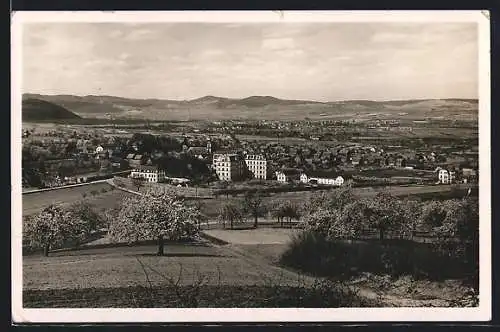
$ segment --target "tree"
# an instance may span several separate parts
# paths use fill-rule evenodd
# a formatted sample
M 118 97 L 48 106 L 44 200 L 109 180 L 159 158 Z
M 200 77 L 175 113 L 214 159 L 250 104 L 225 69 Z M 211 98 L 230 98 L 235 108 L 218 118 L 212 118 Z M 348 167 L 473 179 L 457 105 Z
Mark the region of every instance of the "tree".
M 305 218 L 305 226 L 307 230 L 326 238 L 329 236 L 330 229 L 333 223 L 337 221 L 340 215 L 339 211 L 335 210 L 323 209 L 318 210 L 309 214 Z
M 219 211 L 219 219 L 223 221 L 224 225 L 224 229 L 225 227 L 225 221 L 229 221 L 230 223 L 230 228 L 233 229 L 234 225 L 234 221 L 237 221 L 242 222 L 243 218 L 243 214 L 241 210 L 235 204 L 229 203 L 225 203 Z
M 291 225 L 292 218 L 293 219 L 300 220 L 300 210 L 298 206 L 294 203 L 290 202 L 286 202 L 284 206 L 283 207 L 283 211 L 284 217 L 288 218 L 289 224 Z
M 359 199 L 354 193 L 350 184 L 341 187 L 333 190 L 327 193 L 323 193 L 319 195 L 314 195 L 307 201 L 303 205 L 301 210 L 301 214 L 305 216 L 311 213 L 313 213 L 320 209 L 340 210 L 348 204 Z
M 421 223 L 429 229 L 432 230 L 442 226 L 447 215 L 446 205 L 441 202 L 433 200 L 425 204 L 423 208 L 421 216 Z
M 78 229 L 80 230 L 80 236 L 75 239 L 79 242 L 84 240 L 94 232 L 98 230 L 104 226 L 104 219 L 95 209 L 88 201 L 84 200 L 72 204 L 69 208 L 68 212 L 70 217 L 74 220 L 74 223 L 78 225 Z
M 203 208 L 205 207 L 205 203 L 204 203 L 200 200 L 193 200 L 195 201 L 191 204 L 195 210 L 199 211 L 200 215 L 200 217 L 197 221 L 197 226 L 199 231 L 201 228 L 201 223 L 203 222 L 207 222 L 209 219 L 206 214 L 202 212 Z
M 351 239 L 362 234 L 367 209 L 368 207 L 365 201 L 358 200 L 345 205 L 344 208 L 340 211 L 332 216 L 336 217 L 331 220 L 328 229 L 328 237 L 332 239 L 347 238 Z
M 419 201 L 406 198 L 401 201 L 399 206 L 401 207 L 404 220 L 401 224 L 400 233 L 401 237 L 406 238 L 413 239 L 414 236 L 417 229 L 421 224 L 422 205 Z
M 433 201 L 427 204 L 424 209 L 422 216 L 422 222 L 429 226 L 443 238 L 457 238 L 462 241 L 472 241 L 479 236 L 479 208 L 477 200 L 468 198 L 458 199 L 447 200 L 443 202 Z
M 130 242 L 141 240 L 157 240 L 158 246 L 157 255 L 164 255 L 164 244 L 165 240 L 175 241 L 192 238 L 198 231 L 197 225 L 202 217 L 201 212 L 194 206 L 189 206 L 180 198 L 173 193 L 160 190 L 150 190 L 143 195 L 130 197 L 124 200 L 116 218 L 110 225 L 110 234 L 113 240 L 126 240 Z
M 23 227 L 25 239 L 29 242 L 30 247 L 35 248 L 43 248 L 43 255 L 48 257 L 50 249 L 54 246 L 61 245 L 64 241 L 73 237 L 74 233 L 78 231 L 74 226 L 72 221 L 61 207 L 51 204 L 32 218 L 26 219 Z
M 286 216 L 285 206 L 280 202 L 277 202 L 274 206 L 271 211 L 271 215 L 272 217 L 277 219 L 280 224 L 281 227 L 283 227 L 283 221 Z
M 142 187 L 145 185 L 145 181 L 144 178 L 140 177 L 134 177 L 133 176 L 132 181 L 133 186 L 137 188 L 137 191 L 139 191 L 141 187 Z
M 243 211 L 250 214 L 254 219 L 254 228 L 258 228 L 258 217 L 262 215 L 265 211 L 265 207 L 263 203 L 261 194 L 257 192 L 247 192 L 244 197 L 243 202 Z
M 380 192 L 373 198 L 367 200 L 366 207 L 364 211 L 365 219 L 369 227 L 378 231 L 380 240 L 384 240 L 387 232 L 392 230 L 399 229 L 404 221 L 404 214 L 402 210 L 400 201 L 389 193 L 385 192 Z

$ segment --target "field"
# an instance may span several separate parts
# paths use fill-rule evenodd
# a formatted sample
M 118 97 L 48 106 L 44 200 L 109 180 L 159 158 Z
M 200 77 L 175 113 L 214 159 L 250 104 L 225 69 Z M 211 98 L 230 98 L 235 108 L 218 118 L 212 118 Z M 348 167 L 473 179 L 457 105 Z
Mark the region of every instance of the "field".
M 286 141 L 286 143 L 291 144 L 300 144 L 306 142 L 307 142 L 307 140 L 303 138 L 295 137 L 288 137 L 284 138 L 270 137 L 258 135 L 237 134 L 236 136 L 239 140 L 250 141 L 266 141 L 275 142 Z
M 180 276 L 184 284 L 195 282 L 198 274 L 208 278 L 208 283 L 213 285 L 219 283 L 219 274 L 221 283 L 235 285 L 250 285 L 262 283 L 268 278 L 272 278 L 275 272 L 268 270 L 263 270 L 225 250 L 200 244 L 191 245 L 169 245 L 165 247 L 166 256 L 162 257 L 155 256 L 156 246 L 126 247 L 82 250 L 74 252 L 55 254 L 51 257 L 27 256 L 23 258 L 23 283 L 24 289 L 45 289 L 86 288 L 92 287 L 103 288 L 109 288 L 133 286 L 148 286 L 145 273 L 141 265 L 145 265 L 149 280 L 154 286 L 162 285 L 166 282 L 160 274 L 176 279 Z
M 232 230 L 207 230 L 205 233 L 226 242 L 239 245 L 252 245 L 267 244 L 271 245 L 278 244 L 287 244 L 290 240 L 290 236 L 299 230 L 285 229 L 262 228 L 260 229 Z
M 189 244 L 170 244 L 165 247 L 167 254 L 163 257 L 154 256 L 156 246 L 150 245 L 98 248 L 52 253 L 50 257 L 32 255 L 23 257 L 23 299 L 25 307 L 230 307 L 280 307 L 403 306 L 447 306 L 467 291 L 453 280 L 438 282 L 415 281 L 401 278 L 388 285 L 383 276 L 363 275 L 348 282 L 324 284 L 318 279 L 279 267 L 279 258 L 286 249 L 290 230 L 257 229 L 245 231 L 209 231 L 211 235 L 230 242 L 226 245 L 215 245 L 203 240 Z M 413 293 L 409 293 L 408 289 L 414 289 Z
M 77 201 L 83 199 L 83 195 L 95 202 L 99 209 L 114 208 L 125 197 L 131 194 L 115 189 L 107 183 L 94 183 L 88 185 L 76 187 L 59 189 L 22 195 L 23 211 L 23 216 L 29 215 L 37 213 L 50 204 L 55 203 L 66 205 Z M 391 193 L 398 196 L 405 196 L 416 195 L 426 199 L 434 198 L 439 199 L 446 198 L 453 188 L 458 188 L 464 195 L 469 185 L 436 185 L 434 186 L 393 186 L 388 188 Z M 238 204 L 241 200 L 241 195 L 237 197 L 221 195 L 220 197 L 209 199 L 201 199 L 203 212 L 211 218 L 215 218 L 218 214 L 219 209 L 226 203 L 231 202 Z M 306 200 L 313 196 L 320 194 L 320 192 L 304 191 L 302 192 L 294 192 L 276 193 L 265 199 L 266 204 L 289 201 L 301 204 Z M 353 191 L 361 197 L 371 196 L 384 189 L 383 187 L 375 188 L 367 187 L 369 188 L 354 188 Z M 99 192 L 95 197 L 89 194 L 93 191 Z M 203 194 L 203 189 L 199 189 L 198 195 Z M 126 186 L 130 189 L 137 190 L 130 186 Z M 195 188 L 189 188 L 192 192 Z
M 125 197 L 130 194 L 115 189 L 107 183 L 95 183 L 76 187 L 58 189 L 22 195 L 23 216 L 25 216 L 37 213 L 47 206 L 53 203 L 67 205 L 83 199 L 83 195 L 86 195 L 91 201 L 95 201 L 100 208 L 111 208 L 115 206 Z M 95 191 L 99 192 L 96 196 L 92 196 L 89 192 Z M 101 192 L 106 189 L 106 192 Z
M 454 186 L 450 185 L 436 185 L 434 186 L 402 186 L 382 187 L 374 188 L 370 187 L 364 188 L 354 188 L 352 191 L 360 197 L 367 197 L 375 195 L 386 188 L 394 195 L 403 197 L 408 196 L 416 196 L 428 199 L 443 199 L 450 198 Z M 264 198 L 264 203 L 268 205 L 272 205 L 279 202 L 293 202 L 299 205 L 299 206 L 312 197 L 319 195 L 321 191 L 304 191 L 300 192 L 294 192 L 276 193 Z M 204 213 L 210 217 L 216 217 L 220 208 L 226 203 L 230 202 L 237 204 L 242 201 L 242 196 L 233 197 L 233 196 L 220 195 L 219 197 L 212 199 L 205 199 L 199 200 L 203 203 L 202 208 Z M 459 185 L 458 187 L 462 196 L 465 196 L 467 185 Z

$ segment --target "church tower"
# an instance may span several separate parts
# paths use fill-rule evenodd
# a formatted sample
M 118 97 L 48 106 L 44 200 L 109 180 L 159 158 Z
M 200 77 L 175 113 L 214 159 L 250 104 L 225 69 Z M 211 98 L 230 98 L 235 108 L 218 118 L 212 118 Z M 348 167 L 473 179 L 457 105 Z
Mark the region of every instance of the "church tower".
M 212 152 L 212 147 L 210 138 L 208 138 L 207 144 L 206 149 L 207 147 L 207 151 L 210 155 Z

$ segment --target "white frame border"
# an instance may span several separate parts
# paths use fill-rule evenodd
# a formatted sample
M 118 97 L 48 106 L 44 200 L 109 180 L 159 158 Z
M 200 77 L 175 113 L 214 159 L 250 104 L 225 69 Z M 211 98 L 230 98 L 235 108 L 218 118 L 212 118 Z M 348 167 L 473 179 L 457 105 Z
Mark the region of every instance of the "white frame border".
M 250 12 L 240 11 L 143 12 L 139 11 L 123 12 L 15 12 L 11 18 L 11 56 L 12 60 L 11 91 L 12 104 L 11 115 L 11 209 L 12 213 L 11 228 L 12 250 L 11 254 L 12 282 L 12 320 L 17 323 L 74 323 L 93 322 L 97 323 L 178 322 L 357 322 L 487 321 L 491 319 L 491 214 L 490 79 L 490 28 L 488 11 L 295 11 L 291 12 L 255 11 Z M 102 309 L 98 308 L 82 309 L 22 309 L 22 249 L 21 146 L 21 60 L 21 45 L 22 25 L 31 22 L 114 22 L 119 23 L 204 22 L 220 23 L 225 22 L 237 23 L 290 22 L 472 22 L 478 23 L 479 61 L 479 114 L 480 230 L 480 306 L 475 308 L 359 308 L 311 309 L 279 308 L 233 309 Z

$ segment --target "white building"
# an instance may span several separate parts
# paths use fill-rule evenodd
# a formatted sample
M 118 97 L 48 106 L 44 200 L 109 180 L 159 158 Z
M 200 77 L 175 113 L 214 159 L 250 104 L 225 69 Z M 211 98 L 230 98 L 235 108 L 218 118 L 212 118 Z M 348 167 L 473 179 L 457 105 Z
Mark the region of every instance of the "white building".
M 455 176 L 454 172 L 446 170 L 447 169 L 440 169 L 438 172 L 438 177 L 439 183 L 444 184 L 448 184 L 452 183 L 455 177 L 454 174 Z
M 302 171 L 298 169 L 283 169 L 279 171 L 276 171 L 276 177 L 278 182 L 285 183 L 296 181 L 300 181 L 300 175 Z
M 245 169 L 245 162 L 242 156 L 238 154 L 234 153 L 217 153 L 213 155 L 213 167 L 220 181 L 232 181 L 239 180 L 243 177 Z
M 345 181 L 343 177 L 339 175 L 337 175 L 330 173 L 311 172 L 309 173 L 302 173 L 299 180 L 303 183 L 308 183 L 324 185 L 341 186 L 343 185 Z
M 261 179 L 266 180 L 267 178 L 267 161 L 265 157 L 265 156 L 258 154 L 260 155 L 246 155 L 245 157 L 245 161 L 247 169 L 252 173 L 254 178 L 257 179 Z
M 159 169 L 157 166 L 145 165 L 139 165 L 132 169 L 131 172 L 130 177 L 133 178 L 142 178 L 148 182 L 158 183 L 159 182 L 163 182 L 165 179 L 165 174 L 164 170 Z

